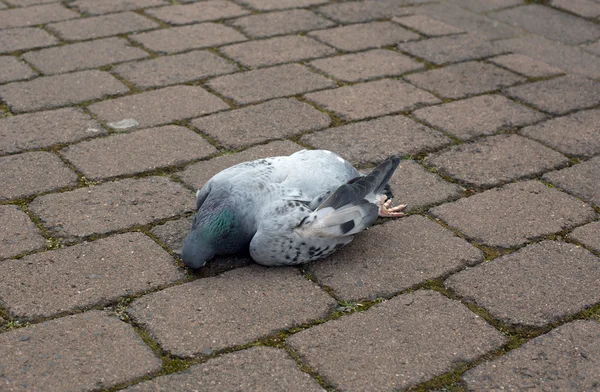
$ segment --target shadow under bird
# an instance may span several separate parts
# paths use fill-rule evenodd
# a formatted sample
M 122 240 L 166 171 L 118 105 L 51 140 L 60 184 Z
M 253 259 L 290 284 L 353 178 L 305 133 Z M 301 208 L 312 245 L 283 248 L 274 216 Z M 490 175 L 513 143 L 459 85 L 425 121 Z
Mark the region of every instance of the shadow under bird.
M 354 235 L 371 225 L 379 217 L 403 217 L 404 204 L 393 207 L 388 183 L 401 159 L 393 157 L 386 160 L 366 175 L 361 175 L 350 163 L 334 153 L 324 150 L 303 150 L 288 156 L 282 156 L 256 160 L 239 164 L 220 172 L 210 179 L 197 193 L 196 212 L 191 231 L 185 240 L 182 255 L 183 262 L 190 268 L 200 268 L 216 255 L 234 254 L 249 249 L 250 255 L 257 263 L 269 266 L 300 264 L 324 258 L 352 241 Z

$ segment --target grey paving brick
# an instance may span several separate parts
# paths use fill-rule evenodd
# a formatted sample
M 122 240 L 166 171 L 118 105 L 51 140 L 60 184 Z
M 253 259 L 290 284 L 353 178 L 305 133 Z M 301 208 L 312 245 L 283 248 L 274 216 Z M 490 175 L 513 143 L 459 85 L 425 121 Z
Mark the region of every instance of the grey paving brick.
M 600 57 L 600 41 L 598 41 L 596 42 L 591 44 L 585 45 L 582 46 L 582 50 L 583 48 L 584 50 L 594 54 L 599 57 Z
M 149 9 L 144 12 L 170 24 L 177 25 L 193 23 L 197 22 L 210 21 L 235 17 L 245 15 L 250 12 L 234 3 L 228 1 L 218 0 L 209 0 L 202 2 L 178 5 L 171 5 L 164 7 Z
M 367 1 L 349 2 L 337 2 L 319 7 L 317 11 L 339 22 L 348 23 L 364 22 L 384 18 L 388 18 L 395 15 L 402 15 L 411 12 L 411 8 L 405 7 L 408 5 L 421 3 L 426 1 L 418 0 L 365 0 Z
M 325 3 L 327 0 L 236 0 L 239 2 L 252 8 L 263 11 L 291 8 L 295 8 L 308 7 L 313 5 Z
M 307 374 L 301 371 L 295 361 L 282 350 L 268 347 L 253 347 L 248 349 L 227 354 L 218 358 L 212 359 L 200 365 L 191 367 L 188 371 L 164 376 L 127 388 L 129 392 L 154 390 L 167 392 L 175 390 L 186 391 L 193 389 L 207 391 L 221 391 L 250 390 L 304 392 L 304 391 L 317 392 L 323 390 L 318 383 Z
M 431 220 L 419 215 L 415 215 L 373 227 L 357 236 L 353 243 L 324 260 L 308 265 L 308 272 L 321 284 L 333 289 L 336 296 L 345 301 L 366 299 L 371 300 L 380 297 L 388 297 L 398 292 L 429 280 L 452 272 L 483 260 L 482 252 Z M 405 202 L 396 197 L 397 203 Z
M 484 95 L 448 103 L 419 109 L 413 112 L 414 116 L 453 135 L 458 138 L 465 140 L 484 135 L 490 135 L 502 130 L 525 125 L 545 119 L 546 115 L 516 103 L 500 95 Z
M 470 10 L 476 12 L 485 12 L 508 7 L 516 5 L 522 4 L 522 0 L 487 0 L 483 2 L 478 0 L 450 0 L 450 1 Z
M 433 154 L 428 157 L 427 162 L 440 170 L 440 172 L 467 184 L 485 188 L 496 186 L 521 178 L 534 176 L 550 170 L 563 167 L 568 163 L 568 159 L 563 155 L 536 142 L 517 135 L 498 135 L 481 139 L 471 144 L 462 144 L 441 152 Z
M 98 240 L 56 250 L 33 254 L 17 260 L 10 260 L 0 263 L 0 268 L 4 281 L 0 289 L 0 296 L 12 316 L 31 320 L 84 308 L 94 305 L 105 305 L 116 301 L 122 296 L 135 295 L 184 278 L 185 274 L 179 270 L 174 261 L 162 248 L 142 233 L 125 233 Z
M 581 311 L 600 301 L 600 291 L 595 289 L 600 281 L 600 259 L 581 247 L 571 244 L 552 241 L 544 241 L 526 247 L 514 253 L 457 273 L 446 280 L 445 284 L 461 296 L 488 310 L 493 317 L 509 324 L 542 326 Z
M 138 48 L 134 47 L 127 41 L 117 37 L 79 43 L 24 53 L 23 58 L 32 64 L 39 70 L 46 74 L 53 74 L 98 67 L 111 64 L 148 57 L 148 53 Z M 64 60 L 69 58 L 69 62 Z
M 0 30 L 0 53 L 9 53 L 29 49 L 50 46 L 57 44 L 59 40 L 42 29 L 30 27 L 32 28 L 19 28 L 3 30 Z
M 193 120 L 192 125 L 201 131 L 215 138 L 222 144 L 231 148 L 238 148 L 247 145 L 290 136 L 303 132 L 326 128 L 331 122 L 330 117 L 307 104 L 292 99 L 278 99 L 236 110 L 219 113 Z
M 290 328 L 325 316 L 337 302 L 317 286 L 303 277 L 295 268 L 266 268 L 258 266 L 251 266 L 227 272 L 215 277 L 201 279 L 145 296 L 133 302 L 128 311 L 135 321 L 146 328 L 165 350 L 177 356 L 195 356 L 250 342 L 281 329 Z
M 132 174 L 169 166 L 180 165 L 191 160 L 205 158 L 218 150 L 200 136 L 187 128 L 172 125 L 162 127 L 142 130 L 124 134 L 113 135 L 107 138 L 96 139 L 69 146 L 61 150 L 61 154 L 74 164 L 88 179 L 95 180 L 119 175 Z
M 411 212 L 427 206 L 457 199 L 464 196 L 464 188 L 452 183 L 447 182 L 443 180 L 437 175 L 430 172 L 414 161 L 404 160 L 400 164 L 397 170 L 389 182 L 394 196 L 395 204 L 407 204 L 406 211 Z
M 241 104 L 251 103 L 269 99 L 294 95 L 335 86 L 335 82 L 314 73 L 304 66 L 297 64 L 288 64 L 230 75 L 220 76 L 209 81 L 207 85 L 216 91 L 232 99 Z
M 50 3 L 52 4 L 38 5 L 22 8 L 17 8 L 0 11 L 0 29 L 19 27 L 40 25 L 42 24 L 80 17 L 78 13 L 68 9 L 58 3 Z
M 185 51 L 192 49 L 206 48 L 236 42 L 245 41 L 246 37 L 230 27 L 221 24 L 213 23 L 203 23 L 194 25 L 178 27 L 167 29 L 163 29 L 151 32 L 138 34 L 130 37 L 135 41 L 154 51 L 166 53 L 175 53 Z
M 571 12 L 587 18 L 592 18 L 600 16 L 600 4 L 591 0 L 552 0 L 551 5 L 559 8 L 567 10 Z
M 519 54 L 508 54 L 492 58 L 489 60 L 495 64 L 502 66 L 520 74 L 530 77 L 546 77 L 563 73 L 565 72 L 560 69 L 549 65 L 545 63 L 531 58 L 525 55 Z
M 327 149 L 338 153 L 354 164 L 362 166 L 380 162 L 392 155 L 407 155 L 434 150 L 450 143 L 451 140 L 442 134 L 416 122 L 409 118 L 402 115 L 388 116 L 369 121 L 361 122 L 333 128 L 303 136 L 301 141 L 315 147 Z
M 9 4 L 17 7 L 34 5 L 37 4 L 56 2 L 56 0 L 5 0 L 5 2 Z
M 124 2 L 116 0 L 77 0 L 69 3 L 71 6 L 86 14 L 95 15 L 122 11 L 126 11 L 168 4 L 167 0 L 129 0 Z
M 52 108 L 106 97 L 110 95 L 128 92 L 129 90 L 125 85 L 106 72 L 95 70 L 89 70 L 61 75 L 42 77 L 29 81 L 11 83 L 0 87 L 0 96 L 8 105 L 13 112 L 21 112 Z
M 600 157 L 596 157 L 587 161 L 562 170 L 545 174 L 543 178 L 557 186 L 583 199 L 600 207 Z
M 82 390 L 105 389 L 159 371 L 162 363 L 144 343 L 131 326 L 104 312 L 98 311 L 92 311 L 53 320 L 0 334 L 0 364 L 3 369 L 4 379 L 3 383 L 6 389 L 14 391 L 49 390 L 64 390 L 73 389 Z
M 47 244 L 39 230 L 29 218 L 18 206 L 12 205 L 0 205 L 0 221 L 3 229 L 0 233 L 0 259 L 11 257 L 25 252 L 43 248 Z
M 219 75 L 236 71 L 239 68 L 224 59 L 208 51 L 204 51 L 200 50 L 172 56 L 164 56 L 144 61 L 132 62 L 115 67 L 114 72 L 133 83 L 138 87 L 143 88 L 168 85 L 187 82 L 205 78 L 211 76 Z
M 21 61 L 17 58 L 12 56 L 0 56 L 0 83 L 2 83 L 24 79 L 28 79 L 38 75 L 37 73 L 31 69 L 28 65 Z
M 77 185 L 77 175 L 72 171 L 62 162 L 58 156 L 47 152 L 40 151 L 7 156 L 0 158 L 0 167 L 2 167 L 0 174 L 0 181 L 3 185 L 0 191 L 0 200 L 4 200 L 29 196 L 36 193 L 44 192 L 54 190 L 63 187 Z
M 308 100 L 312 101 L 328 110 L 332 111 L 346 119 L 355 120 L 379 116 L 396 112 L 410 110 L 422 105 L 440 102 L 438 98 L 401 80 L 384 79 L 330 90 L 312 93 L 305 96 Z
M 457 27 L 449 25 L 439 20 L 423 15 L 412 15 L 408 16 L 401 16 L 392 18 L 393 21 L 407 27 L 418 31 L 422 34 L 429 36 L 438 36 L 461 33 L 465 32 L 465 31 Z
M 600 222 L 593 222 L 586 225 L 574 229 L 570 235 L 570 237 L 583 244 L 593 251 L 600 253 Z
M 492 189 L 470 197 L 436 207 L 429 211 L 434 215 L 479 243 L 506 248 L 521 245 L 533 239 L 577 226 L 588 222 L 598 217 L 593 209 L 588 205 L 565 193 L 552 189 L 537 181 L 526 181 L 509 184 L 501 188 Z
M 189 166 L 183 171 L 176 175 L 191 186 L 199 189 L 213 176 L 219 172 L 236 164 L 257 159 L 275 156 L 290 155 L 295 152 L 302 150 L 301 146 L 290 141 L 276 141 L 263 145 L 253 147 L 239 153 L 223 155 L 209 160 L 196 163 Z
M 44 148 L 59 143 L 66 143 L 86 138 L 92 136 L 106 134 L 105 130 L 94 120 L 90 116 L 75 108 L 62 109 L 7 117 L 0 120 L 0 153 L 12 153 L 30 149 Z M 45 130 L 40 133 L 40 129 Z
M 569 44 L 579 44 L 600 38 L 600 27 L 596 24 L 566 13 L 538 4 L 531 4 L 487 14 L 493 18 L 524 29 L 536 34 L 544 36 L 550 39 L 559 41 Z
M 496 42 L 496 44 L 501 45 L 510 51 L 520 53 L 572 73 L 577 74 L 591 78 L 600 78 L 600 58 L 582 50 L 582 48 L 564 44 L 535 35 L 527 35 L 527 36 L 506 40 Z
M 596 109 L 592 110 L 582 111 L 565 116 L 552 119 L 523 129 L 521 134 L 539 141 L 563 153 L 578 157 L 590 157 L 594 155 L 600 154 L 600 129 L 597 125 L 600 120 L 600 110 Z
M 147 30 L 159 27 L 158 23 L 135 13 L 127 11 L 125 12 L 79 19 L 48 24 L 47 28 L 54 32 L 66 40 L 81 40 L 111 36 L 121 34 Z
M 600 103 L 600 83 L 584 78 L 567 75 L 562 77 L 523 85 L 510 88 L 506 90 L 507 94 L 513 97 L 535 106 L 547 112 L 554 114 L 562 114 L 577 109 L 582 109 L 594 106 Z
M 105 233 L 134 226 L 147 224 L 160 219 L 175 216 L 191 209 L 194 203 L 194 195 L 179 184 L 164 177 L 146 177 L 141 179 L 127 179 L 61 193 L 47 195 L 36 198 L 30 205 L 31 211 L 39 217 L 44 225 L 55 235 L 69 239 Z
M 287 342 L 319 373 L 341 390 L 388 390 L 405 389 L 452 370 L 457 366 L 457 362 L 467 362 L 479 357 L 501 346 L 506 341 L 502 335 L 458 302 L 447 299 L 437 292 L 420 290 L 416 292 L 400 296 L 361 312 L 316 326 L 289 337 Z
M 487 41 L 469 34 L 456 35 L 432 38 L 415 42 L 402 43 L 398 45 L 399 49 L 426 60 L 435 64 L 439 64 L 469 60 L 473 60 L 491 56 L 502 52 L 502 48 Z
M 294 35 L 292 36 L 282 36 L 263 40 L 246 42 L 223 47 L 219 49 L 225 55 L 248 67 L 256 67 L 273 65 L 325 56 L 336 53 L 336 50 L 315 40 L 308 37 Z
M 295 33 L 305 31 L 326 28 L 336 24 L 310 11 L 301 9 L 283 11 L 252 15 L 236 19 L 231 24 L 242 29 L 248 35 L 252 37 L 267 37 L 277 35 Z
M 229 106 L 220 99 L 198 86 L 173 86 L 129 96 L 103 101 L 89 106 L 89 109 L 101 119 L 108 122 L 110 126 L 117 129 L 121 128 L 120 121 L 132 119 L 141 127 L 160 125 L 176 120 L 193 117 L 229 108 Z
M 337 27 L 329 29 L 310 32 L 308 35 L 344 51 L 357 51 L 370 48 L 376 48 L 401 42 L 418 39 L 419 35 L 391 22 L 369 22 L 371 23 L 357 24 Z
M 525 79 L 510 72 L 491 64 L 475 62 L 466 62 L 447 66 L 443 68 L 434 69 L 426 72 L 409 75 L 405 77 L 410 82 L 420 87 L 434 92 L 446 98 L 458 99 L 473 95 L 495 90 L 515 84 L 524 81 Z
M 600 381 L 596 369 L 600 366 L 599 345 L 600 324 L 595 321 L 576 320 L 555 329 L 530 341 L 499 359 L 482 364 L 466 372 L 463 377 L 469 390 L 476 391 L 484 391 L 498 388 L 509 390 L 542 389 L 568 391 L 574 391 L 593 390 Z
M 408 57 L 394 51 L 378 49 L 354 54 L 350 54 L 312 61 L 310 65 L 340 80 L 352 82 L 367 80 L 375 77 L 390 76 L 398 75 L 406 72 L 424 68 L 424 65 Z

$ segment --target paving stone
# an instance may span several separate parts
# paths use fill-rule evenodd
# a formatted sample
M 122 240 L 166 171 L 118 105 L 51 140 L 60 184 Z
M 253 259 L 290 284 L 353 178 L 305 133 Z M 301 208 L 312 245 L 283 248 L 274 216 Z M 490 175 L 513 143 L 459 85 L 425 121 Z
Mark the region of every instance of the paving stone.
M 143 225 L 161 219 L 178 215 L 191 209 L 194 203 L 194 195 L 180 185 L 164 177 L 147 177 L 140 179 L 127 179 L 61 193 L 47 195 L 36 198 L 30 205 L 31 210 L 54 235 L 70 239 L 74 237 L 83 237 L 95 234 L 101 234 L 138 225 Z
M 391 22 L 369 22 L 371 23 L 357 24 L 337 27 L 329 29 L 310 32 L 308 35 L 337 48 L 346 51 L 357 51 L 372 48 L 376 48 L 401 42 L 418 39 L 419 35 Z
M 134 47 L 125 40 L 120 38 L 108 38 L 45 49 L 26 53 L 22 57 L 32 64 L 39 70 L 46 74 L 53 74 L 98 67 L 116 63 L 148 57 L 148 53 L 138 48 Z M 68 63 L 64 59 L 69 59 Z
M 452 370 L 460 363 L 469 362 L 501 346 L 506 340 L 501 334 L 457 301 L 449 300 L 437 292 L 420 290 L 413 293 L 400 296 L 375 306 L 364 312 L 360 312 L 325 323 L 300 332 L 288 338 L 288 344 L 297 351 L 308 364 L 340 390 L 394 390 L 405 389 Z
M 584 200 L 594 204 L 600 207 L 600 157 L 596 157 L 584 162 L 558 171 L 545 174 L 543 178 L 557 186 L 579 197 Z
M 594 222 L 574 229 L 570 235 L 570 237 L 583 244 L 592 250 L 596 252 L 600 252 L 600 222 Z
M 395 15 L 403 15 L 411 12 L 411 8 L 405 7 L 408 5 L 426 2 L 426 0 L 365 0 L 367 1 L 347 2 L 337 2 L 319 7 L 318 12 L 323 14 L 330 18 L 343 23 L 349 23 L 364 22 L 384 18 L 388 18 Z
M 34 5 L 37 4 L 47 3 L 56 2 L 56 0 L 4 0 L 5 2 L 9 4 L 17 7 Z
M 243 162 L 275 156 L 291 155 L 293 153 L 304 149 L 300 146 L 290 141 L 286 140 L 284 141 L 276 141 L 263 145 L 256 146 L 235 154 L 227 154 L 205 161 L 198 162 L 189 166 L 183 171 L 176 175 L 190 186 L 200 189 L 212 176 L 225 169 Z
M 515 84 L 524 81 L 525 79 L 510 72 L 491 64 L 475 62 L 465 62 L 416 74 L 409 75 L 404 78 L 422 88 L 432 91 L 441 96 L 448 98 L 457 99 L 466 97 L 470 95 L 482 93 L 495 90 Z
M 241 104 L 251 103 L 269 99 L 294 95 L 335 86 L 335 82 L 314 73 L 304 66 L 297 64 L 288 64 L 273 67 L 217 77 L 209 81 L 207 85 L 216 91 L 232 99 Z
M 572 73 L 577 74 L 591 78 L 600 78 L 600 58 L 586 52 L 579 47 L 567 45 L 538 36 L 532 35 L 528 36 L 495 42 L 496 44 L 501 45 L 508 50 L 526 55 L 533 58 Z
M 80 17 L 78 13 L 68 9 L 58 3 L 51 3 L 53 4 L 39 5 L 23 8 L 17 8 L 0 11 L 0 29 L 19 27 L 40 25 L 42 24 Z
M 130 0 L 126 1 L 112 0 L 77 0 L 69 3 L 71 7 L 73 7 L 84 13 L 91 15 L 133 10 L 156 6 L 170 4 L 165 0 Z
M 308 267 L 308 271 L 320 284 L 332 288 L 337 298 L 348 301 L 387 297 L 421 283 L 455 271 L 483 260 L 482 252 L 439 225 L 424 217 L 416 215 L 386 223 L 375 226 L 357 236 L 351 244 L 324 260 L 312 263 Z M 382 239 L 392 239 L 393 241 L 384 240 L 386 246 L 382 246 Z M 405 201 L 398 199 L 398 203 Z
M 583 49 L 589 52 L 594 54 L 599 57 L 600 57 L 600 41 L 595 42 L 595 43 L 587 45 L 583 45 L 582 48 Z
M 563 42 L 567 44 L 579 44 L 600 38 L 600 26 L 594 23 L 560 11 L 538 4 L 531 4 L 487 14 L 493 18 L 501 21 L 524 29 L 547 38 Z
M 466 32 L 454 26 L 452 26 L 447 24 L 436 19 L 434 19 L 425 15 L 411 15 L 409 16 L 404 16 L 391 18 L 393 21 L 407 27 L 418 31 L 422 34 L 429 36 L 438 36 L 461 33 Z
M 0 30 L 0 53 L 11 53 L 17 51 L 49 46 L 59 43 L 59 40 L 42 29 L 36 28 L 18 28 L 14 29 Z
M 425 168 L 414 161 L 408 160 L 403 160 L 400 164 L 389 183 L 393 192 L 395 203 L 407 205 L 406 211 L 411 212 L 418 210 L 424 207 L 440 203 L 446 201 L 452 201 L 464 196 L 464 188 L 452 183 L 447 182 L 443 180 L 438 176 L 426 170 Z
M 332 118 L 307 104 L 292 99 L 278 99 L 236 110 L 219 113 L 193 120 L 192 125 L 201 131 L 213 137 L 227 147 L 236 149 L 246 145 L 262 142 L 267 140 L 288 137 L 303 132 L 322 129 L 330 125 Z
M 336 50 L 305 36 L 283 36 L 263 40 L 246 42 L 232 45 L 220 48 L 220 51 L 227 56 L 248 67 L 255 67 L 273 65 L 326 56 L 336 53 Z
M 153 51 L 167 53 L 175 53 L 185 51 L 192 49 L 206 48 L 236 42 L 245 41 L 246 37 L 230 27 L 220 24 L 208 22 L 189 26 L 178 27 L 167 29 L 163 29 L 151 32 L 138 34 L 130 37 L 131 39 L 138 42 Z
M 163 348 L 174 355 L 183 356 L 193 356 L 211 353 L 225 348 L 250 342 L 281 329 L 286 329 L 324 317 L 337 302 L 313 283 L 307 280 L 295 268 L 268 268 L 257 266 L 251 266 L 223 273 L 222 275 L 198 280 L 147 295 L 133 302 L 128 311 L 134 320 L 148 330 Z
M 61 150 L 61 154 L 74 164 L 90 181 L 119 175 L 133 174 L 163 167 L 179 165 L 191 160 L 203 158 L 218 151 L 213 146 L 196 133 L 184 127 L 171 125 L 162 127 L 142 130 L 124 134 L 113 135 L 107 138 L 96 139 L 69 146 Z
M 0 87 L 0 97 L 6 102 L 13 112 L 21 112 L 52 108 L 103 98 L 110 95 L 124 93 L 130 91 L 125 85 L 106 72 L 97 70 L 88 70 L 67 74 L 43 77 L 29 81 L 12 83 Z
M 542 326 L 581 311 L 600 301 L 600 291 L 596 290 L 600 281 L 600 259 L 583 248 L 572 244 L 550 241 L 530 245 L 511 254 L 460 272 L 447 279 L 444 284 L 461 296 L 488 310 L 493 317 L 508 324 Z
M 122 296 L 135 295 L 184 278 L 185 274 L 179 270 L 174 261 L 162 248 L 142 233 L 125 233 L 98 240 L 56 250 L 33 254 L 18 260 L 8 260 L 0 263 L 0 270 L 5 281 L 0 288 L 0 297 L 7 306 L 12 316 L 30 320 L 85 308 L 94 305 L 106 305 L 117 300 Z
M 104 37 L 134 32 L 143 31 L 159 27 L 158 23 L 133 12 L 123 12 L 106 15 L 90 17 L 67 21 L 48 24 L 47 28 L 67 40 L 81 40 Z
M 237 0 L 241 3 L 255 9 L 263 11 L 278 10 L 276 9 L 295 8 L 308 7 L 314 5 L 321 4 L 326 2 L 326 0 Z
M 120 122 L 127 119 L 133 119 L 140 127 L 144 127 L 164 124 L 176 120 L 180 120 L 229 108 L 229 106 L 220 99 L 198 86 L 173 86 L 129 96 L 104 101 L 89 106 L 90 111 L 106 122 L 112 127 L 117 129 L 121 127 Z
M 600 4 L 591 0 L 552 0 L 551 5 L 556 7 L 561 8 L 584 17 L 591 18 L 600 16 Z
M 410 110 L 422 105 L 438 103 L 439 99 L 428 93 L 400 80 L 385 79 L 308 94 L 305 97 L 328 110 L 332 111 L 344 118 L 350 120 L 356 120 L 388 114 L 396 112 Z
M 94 310 L 84 313 L 57 319 L 0 334 L 0 364 L 3 370 L 3 388 L 12 391 L 53 390 L 85 390 L 104 389 L 157 372 L 161 369 L 162 362 L 142 340 L 131 326 L 104 312 Z
M 526 181 L 509 184 L 501 188 L 492 189 L 470 197 L 436 207 L 430 210 L 431 213 L 479 243 L 487 245 L 507 248 L 517 246 L 542 236 L 554 233 L 586 223 L 596 218 L 596 214 L 590 206 L 565 193 L 552 189 L 537 181 Z
M 106 134 L 105 130 L 94 120 L 90 116 L 75 108 L 62 109 L 7 117 L 0 120 L 0 153 L 12 153 L 30 149 L 44 148 L 55 144 L 71 142 L 92 136 Z
M 241 351 L 230 353 L 208 361 L 200 365 L 194 366 L 184 372 L 178 373 L 156 378 L 125 389 L 130 392 L 141 391 L 190 391 L 194 390 L 211 391 L 239 391 L 243 390 L 293 392 L 313 391 L 317 392 L 323 390 L 319 384 L 306 373 L 302 372 L 298 367 L 297 363 L 282 350 L 269 347 L 252 347 Z
M 488 0 L 484 1 L 474 0 L 450 0 L 450 1 L 470 10 L 476 12 L 486 12 L 498 9 L 512 6 L 522 4 L 522 0 Z
M 369 121 L 355 123 L 339 127 L 330 128 L 324 131 L 318 132 L 303 136 L 301 141 L 313 146 L 337 152 L 354 164 L 361 166 L 378 163 L 393 155 L 410 155 L 437 149 L 453 142 L 441 133 L 420 124 L 409 118 L 402 115 L 384 117 Z
M 0 259 L 11 257 L 26 252 L 38 249 L 45 247 L 46 243 L 39 230 L 29 218 L 18 206 L 12 205 L 0 205 L 0 221 L 3 229 L 0 233 Z
M 350 54 L 312 61 L 310 65 L 340 80 L 352 82 L 367 80 L 375 77 L 390 76 L 398 75 L 406 72 L 424 68 L 423 64 L 417 62 L 411 58 L 390 50 L 375 49 L 364 52 L 354 54 Z
M 432 38 L 415 42 L 404 43 L 397 45 L 399 49 L 426 60 L 435 64 L 439 64 L 469 60 L 473 60 L 491 56 L 502 52 L 501 48 L 485 40 L 466 34 Z
M 490 135 L 504 129 L 508 129 L 525 125 L 545 119 L 546 115 L 538 112 L 516 103 L 500 95 L 484 95 L 448 103 L 419 109 L 413 112 L 414 116 L 453 135 L 458 138 L 465 140 L 484 135 Z
M 590 157 L 600 153 L 600 127 L 597 125 L 600 120 L 600 110 L 597 109 L 593 110 L 581 111 L 569 115 L 552 119 L 523 129 L 520 133 L 528 137 L 539 141 L 563 153 L 578 157 Z
M 0 56 L 0 83 L 3 83 L 18 80 L 31 78 L 38 75 L 37 73 L 31 69 L 28 65 L 21 61 L 17 58 L 12 56 Z
M 236 71 L 239 68 L 230 63 L 226 60 L 210 52 L 201 50 L 170 56 L 164 56 L 148 60 L 128 63 L 115 67 L 114 72 L 133 83 L 138 87 L 144 88 L 182 83 L 202 79 L 211 76 L 219 75 Z
M 597 371 L 600 361 L 598 354 L 600 347 L 598 337 L 600 333 L 600 324 L 595 321 L 576 320 L 561 326 L 524 344 L 520 347 L 495 360 L 480 365 L 466 372 L 463 377 L 469 390 L 476 391 L 482 391 L 498 389 L 511 390 L 524 390 L 528 389 L 547 390 L 574 391 L 593 390 L 600 381 Z
M 527 56 L 520 54 L 508 54 L 489 59 L 493 63 L 502 66 L 520 74 L 530 77 L 546 77 L 564 73 L 561 69 L 549 65 L 543 62 L 535 60 Z
M 506 90 L 507 94 L 539 108 L 544 111 L 554 114 L 563 114 L 576 109 L 582 109 L 594 106 L 600 103 L 600 83 L 584 78 L 567 75 L 562 77 L 523 85 L 510 88 Z
M 498 135 L 481 139 L 471 144 L 464 144 L 453 146 L 446 150 L 429 156 L 427 162 L 440 170 L 440 172 L 467 184 L 485 188 L 496 186 L 521 178 L 534 176 L 544 172 L 565 166 L 569 161 L 565 156 L 536 142 L 517 135 Z
M 66 166 L 56 155 L 46 152 L 40 151 L 8 156 L 0 158 L 0 165 L 3 169 L 0 173 L 0 181 L 3 185 L 0 191 L 0 200 L 5 200 L 29 196 L 33 194 L 50 191 L 64 187 L 77 185 L 77 175 Z
M 242 29 L 244 33 L 252 37 L 267 37 L 272 36 L 325 28 L 336 24 L 307 10 L 299 9 L 252 15 L 236 19 L 231 24 Z
M 218 0 L 208 0 L 203 2 L 179 5 L 172 5 L 164 7 L 149 9 L 144 12 L 170 24 L 177 25 L 230 18 L 248 14 L 249 12 L 236 4 L 228 1 Z

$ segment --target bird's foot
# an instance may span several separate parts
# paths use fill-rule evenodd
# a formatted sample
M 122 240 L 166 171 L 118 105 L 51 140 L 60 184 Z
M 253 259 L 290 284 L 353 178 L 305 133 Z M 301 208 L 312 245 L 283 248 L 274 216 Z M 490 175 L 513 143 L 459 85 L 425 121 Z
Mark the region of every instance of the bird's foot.
M 379 211 L 379 217 L 402 217 L 406 215 L 402 211 L 407 207 L 404 205 L 392 206 L 392 199 L 388 199 L 384 194 L 381 199 L 381 203 Z

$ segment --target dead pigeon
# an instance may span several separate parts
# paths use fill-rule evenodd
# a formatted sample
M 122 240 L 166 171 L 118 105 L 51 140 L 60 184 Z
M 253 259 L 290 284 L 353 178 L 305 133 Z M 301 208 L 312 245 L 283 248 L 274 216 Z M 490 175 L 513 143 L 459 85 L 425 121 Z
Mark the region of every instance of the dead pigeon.
M 250 255 L 257 263 L 269 266 L 300 264 L 324 258 L 352 241 L 354 235 L 371 225 L 379 217 L 403 217 L 404 204 L 393 207 L 388 182 L 399 164 L 400 159 L 393 157 L 383 162 L 370 173 L 363 176 L 347 161 L 336 154 L 325 150 L 303 150 L 291 155 L 256 160 L 239 164 L 224 170 L 212 177 L 197 193 L 196 212 L 191 231 L 185 240 L 182 255 L 183 262 L 190 268 L 200 268 L 216 255 L 232 254 L 249 249 Z

